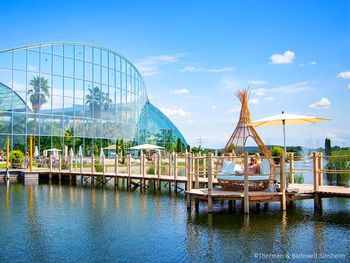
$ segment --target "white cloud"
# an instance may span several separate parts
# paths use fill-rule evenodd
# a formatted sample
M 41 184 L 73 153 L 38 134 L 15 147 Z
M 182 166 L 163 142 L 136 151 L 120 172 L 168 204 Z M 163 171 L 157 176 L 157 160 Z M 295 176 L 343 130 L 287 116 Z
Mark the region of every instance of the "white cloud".
M 215 111 L 217 107 L 216 105 L 212 105 L 211 108 L 214 112 Z
M 328 109 L 331 104 L 330 100 L 327 98 L 321 98 L 320 100 L 314 103 L 309 105 L 310 108 L 319 108 Z
M 178 62 L 177 61 L 181 56 L 181 54 L 175 54 L 173 55 L 168 55 L 150 56 L 142 59 L 135 63 L 136 68 L 140 71 L 143 76 L 150 76 L 157 75 L 161 73 L 160 69 L 161 65 Z
M 164 114 L 170 118 L 172 117 L 175 118 L 180 118 L 188 120 L 190 120 L 192 116 L 191 113 L 187 112 L 181 108 L 170 108 L 162 107 L 161 110 Z
M 308 64 L 315 65 L 318 63 L 316 61 L 312 61 Z
M 272 88 L 261 88 L 253 89 L 251 92 L 255 94 L 257 96 L 267 96 L 269 92 L 270 93 L 276 93 L 287 94 L 304 92 L 312 89 L 311 88 L 311 87 L 307 81 L 303 81 L 305 82 L 298 82 L 293 84 L 285 85 L 280 86 Z
M 259 99 L 255 98 L 253 98 L 249 100 L 249 103 L 253 105 L 257 105 L 259 103 Z
M 28 71 L 31 71 L 38 72 L 37 67 L 36 67 L 32 65 L 28 65 Z
M 304 64 L 300 63 L 302 64 L 299 64 L 299 67 L 304 67 Z
M 342 71 L 344 72 L 340 72 L 337 76 L 339 78 L 346 79 L 350 79 L 350 71 Z
M 175 90 L 173 92 L 174 94 L 185 95 L 190 93 L 190 91 L 188 89 L 184 88 L 185 89 L 181 89 Z
M 221 80 L 222 83 L 225 88 L 230 89 L 238 89 L 244 87 L 237 78 L 233 78 L 223 77 Z
M 266 81 L 262 80 L 248 80 L 249 85 L 250 84 L 257 85 L 262 85 L 268 83 Z
M 271 63 L 276 64 L 288 64 L 293 63 L 293 61 L 295 57 L 295 53 L 289 50 L 288 50 L 281 54 L 274 54 L 270 57 Z
M 350 84 L 348 84 L 347 89 L 349 92 L 350 90 Z
M 269 96 L 271 97 L 266 97 L 263 99 L 270 101 L 272 101 L 276 98 Z
M 234 67 L 230 67 L 216 68 L 206 68 L 200 67 L 186 66 L 180 71 L 183 72 L 194 73 L 199 72 L 216 73 L 226 72 L 233 71 L 234 69 Z
M 241 106 L 239 105 L 237 105 L 227 110 L 226 113 L 236 113 L 240 112 L 241 108 Z

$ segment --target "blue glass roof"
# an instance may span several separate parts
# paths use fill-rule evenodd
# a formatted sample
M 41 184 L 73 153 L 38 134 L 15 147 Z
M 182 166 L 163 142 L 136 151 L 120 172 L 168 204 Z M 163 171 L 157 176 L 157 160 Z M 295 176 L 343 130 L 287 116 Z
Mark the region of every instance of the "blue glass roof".
M 27 108 L 28 112 L 29 111 L 31 110 L 26 106 L 26 104 L 23 100 L 16 92 L 12 91 L 9 87 L 4 84 L 0 82 L 0 110 L 3 111 L 11 111 L 12 108 L 14 112 L 15 111 L 20 112 L 22 111 L 25 112 Z

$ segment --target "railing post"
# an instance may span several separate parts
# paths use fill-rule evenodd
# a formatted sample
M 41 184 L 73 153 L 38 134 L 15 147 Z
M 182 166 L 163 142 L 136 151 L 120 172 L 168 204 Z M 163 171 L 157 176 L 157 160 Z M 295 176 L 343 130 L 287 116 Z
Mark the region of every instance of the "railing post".
M 75 171 L 77 171 L 78 163 L 78 158 L 76 157 L 78 157 L 76 154 L 74 159 L 75 161 Z
M 245 214 L 249 214 L 249 189 L 248 172 L 249 172 L 248 165 L 248 152 L 245 152 L 244 155 L 244 212 Z
M 127 169 L 128 177 L 127 181 L 128 181 L 127 185 L 129 185 L 126 187 L 131 188 L 131 156 L 129 153 L 127 156 Z
M 161 157 L 160 153 L 158 153 L 156 154 L 157 158 L 157 186 L 158 190 L 161 190 L 161 184 L 160 180 L 161 170 Z
M 173 153 L 173 169 L 174 183 L 174 187 L 176 193 L 177 191 L 177 178 L 178 174 L 177 165 L 177 154 L 175 153 Z
M 199 154 L 195 154 L 194 158 L 195 157 L 194 161 L 195 163 L 195 187 L 193 188 L 198 189 L 199 187 Z
M 211 152 L 208 155 L 208 170 L 207 168 L 208 174 L 208 212 L 212 212 L 213 210 L 213 202 L 212 198 L 213 186 L 212 178 L 213 180 L 213 170 L 212 172 L 213 165 L 212 155 L 214 155 Z
M 50 184 L 52 180 L 52 175 L 53 161 L 52 155 L 50 155 L 49 160 L 49 170 L 50 168 L 49 178 Z
M 292 184 L 294 184 L 294 152 L 290 152 L 289 155 L 290 166 L 289 177 L 289 182 Z
M 318 185 L 321 186 L 323 185 L 323 170 L 322 172 L 323 168 L 323 154 L 320 152 L 318 155 L 318 170 L 319 172 L 318 177 L 319 181 Z
M 169 167 L 168 166 L 169 170 L 169 175 L 171 178 L 173 173 L 172 169 L 173 165 L 172 164 L 173 160 L 174 152 L 170 153 L 168 155 L 168 163 L 169 161 L 168 165 Z
M 80 162 L 80 173 L 82 176 L 83 170 L 83 159 L 82 155 L 79 156 Z
M 114 180 L 114 186 L 117 187 L 118 183 L 118 173 L 119 157 L 117 153 L 115 157 L 114 171 L 115 175 Z
M 69 170 L 71 175 L 72 171 L 72 164 L 73 166 L 72 161 L 72 156 L 69 156 Z
M 319 187 L 319 177 L 318 179 L 319 173 L 319 169 L 318 164 L 319 166 L 319 159 L 318 161 L 319 155 L 317 152 L 313 152 L 313 166 L 314 192 L 314 207 L 315 209 L 319 209 L 321 206 L 321 202 L 320 197 L 318 193 Z
M 61 173 L 61 168 L 62 164 L 61 155 L 60 154 L 58 155 L 59 159 L 58 161 L 59 167 L 59 183 L 60 183 L 62 178 Z
M 191 174 L 192 166 L 192 162 L 191 158 L 192 154 L 191 153 L 187 153 L 186 156 L 188 167 L 186 171 L 187 172 L 186 174 L 187 178 L 187 182 L 186 189 L 187 187 L 187 192 L 190 192 L 192 189 L 192 178 Z M 191 197 L 188 193 L 186 197 L 187 209 L 190 209 L 191 207 Z
M 280 189 L 282 194 L 281 201 L 281 208 L 284 212 L 286 209 L 286 197 L 285 190 L 286 186 L 285 169 L 285 152 L 282 152 L 280 159 Z
M 105 157 L 103 154 L 102 159 L 102 169 L 103 167 L 102 172 L 102 184 L 105 185 L 106 184 L 105 173 Z
M 95 185 L 94 184 L 94 171 L 95 161 L 94 154 L 92 154 L 91 159 L 91 186 Z
M 205 154 L 203 154 L 202 164 L 203 168 L 203 177 L 206 178 L 207 169 L 207 165 L 206 161 L 207 155 Z

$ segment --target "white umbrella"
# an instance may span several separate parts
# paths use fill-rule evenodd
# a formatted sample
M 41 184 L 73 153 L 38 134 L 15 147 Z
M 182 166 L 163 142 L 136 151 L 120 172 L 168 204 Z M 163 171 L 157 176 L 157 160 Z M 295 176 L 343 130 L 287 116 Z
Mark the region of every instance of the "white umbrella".
M 73 148 L 70 148 L 70 151 L 69 156 L 72 157 L 74 156 L 74 153 Z
M 150 150 L 159 149 L 163 149 L 165 148 L 160 146 L 149 144 L 141 144 L 143 145 L 133 146 L 135 147 L 131 147 L 128 149 L 135 150 Z
M 38 146 L 35 146 L 34 149 L 34 156 L 35 158 L 39 156 L 39 153 Z
M 79 147 L 78 155 L 79 157 L 83 157 L 82 148 L 81 144 Z
M 105 156 L 104 153 L 103 148 L 101 148 L 100 152 L 100 156 L 101 158 Z
M 286 153 L 286 146 L 285 129 L 285 125 L 309 124 L 314 124 L 316 123 L 331 120 L 329 119 L 321 118 L 319 117 L 307 116 L 292 114 L 284 114 L 284 111 L 282 111 L 282 114 L 275 115 L 251 122 L 251 124 L 255 126 L 255 127 L 262 126 L 276 126 L 283 125 L 284 150 Z

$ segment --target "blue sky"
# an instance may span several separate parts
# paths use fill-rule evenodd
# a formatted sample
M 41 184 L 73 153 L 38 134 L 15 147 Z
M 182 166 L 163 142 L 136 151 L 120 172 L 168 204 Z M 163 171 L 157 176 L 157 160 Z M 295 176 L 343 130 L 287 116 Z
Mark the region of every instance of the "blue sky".
M 7 1 L 0 0 L 1 13 L 0 22 L 1 37 L 0 50 L 28 44 L 56 41 L 71 41 L 92 43 L 115 50 L 129 59 L 142 72 L 150 100 L 176 124 L 191 145 L 198 144 L 198 137 L 202 138 L 203 145 L 207 147 L 223 147 L 236 125 L 240 109 L 239 101 L 234 96 L 234 91 L 240 88 L 251 87 L 250 109 L 253 120 L 280 113 L 283 110 L 290 113 L 318 116 L 332 119 L 331 121 L 314 125 L 287 126 L 287 145 L 322 146 L 326 137 L 330 137 L 335 145 L 350 146 L 350 5 L 349 1 L 189 1 Z M 256 129 L 267 144 L 283 144 L 282 127 L 262 127 Z

